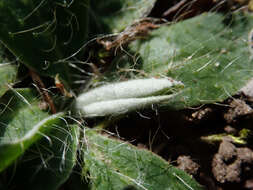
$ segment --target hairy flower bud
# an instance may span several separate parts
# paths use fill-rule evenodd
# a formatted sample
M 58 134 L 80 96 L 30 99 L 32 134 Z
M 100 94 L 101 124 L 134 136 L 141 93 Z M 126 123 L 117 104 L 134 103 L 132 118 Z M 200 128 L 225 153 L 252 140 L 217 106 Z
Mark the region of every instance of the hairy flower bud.
M 170 95 L 174 89 L 179 87 L 183 87 L 182 82 L 176 81 L 172 79 L 168 78 L 163 78 L 159 79 L 153 78 L 147 79 L 138 79 L 115 83 L 102 86 L 91 90 L 87 92 L 82 94 L 77 98 L 76 103 L 76 107 L 83 113 L 85 117 L 92 117 L 112 115 L 117 115 L 131 111 L 139 109 L 168 100 L 174 95 Z

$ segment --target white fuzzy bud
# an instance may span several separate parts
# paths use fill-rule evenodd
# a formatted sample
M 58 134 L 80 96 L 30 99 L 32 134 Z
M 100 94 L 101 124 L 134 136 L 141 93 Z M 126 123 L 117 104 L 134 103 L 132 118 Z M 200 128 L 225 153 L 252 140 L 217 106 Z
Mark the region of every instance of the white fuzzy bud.
M 169 100 L 173 95 L 165 95 L 172 92 L 170 91 L 176 87 L 183 87 L 182 82 L 176 81 L 172 79 L 164 78 L 160 79 L 152 78 L 149 79 L 140 79 L 132 80 L 105 85 L 91 90 L 87 92 L 82 94 L 77 98 L 76 103 L 76 107 L 83 113 L 85 117 L 91 117 L 111 115 L 117 115 L 131 111 L 139 109 L 144 108 L 150 105 L 159 103 L 163 101 Z

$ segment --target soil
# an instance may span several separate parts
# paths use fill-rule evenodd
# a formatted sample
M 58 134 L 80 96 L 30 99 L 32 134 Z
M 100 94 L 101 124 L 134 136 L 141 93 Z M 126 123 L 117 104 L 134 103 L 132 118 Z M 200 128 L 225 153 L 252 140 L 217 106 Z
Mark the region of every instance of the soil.
M 175 166 L 185 171 L 191 175 L 201 184 L 209 190 L 245 189 L 253 189 L 253 148 L 251 144 L 252 138 L 252 134 L 243 135 L 242 131 L 252 128 L 253 119 L 253 115 L 249 108 L 252 102 L 246 103 L 249 100 L 242 94 L 234 97 L 223 102 L 218 105 L 206 105 L 202 108 L 190 109 L 179 111 L 158 112 L 146 110 L 138 114 L 134 113 L 112 125 L 110 131 L 118 134 L 124 139 L 139 147 L 148 149 L 158 154 Z M 234 106 L 234 100 L 241 103 Z M 213 136 L 217 138 L 206 138 Z
M 224 138 L 222 142 L 220 144 L 218 152 L 214 155 L 212 163 L 212 172 L 216 180 L 221 183 L 237 183 L 241 182 L 243 175 L 252 169 L 253 155 L 253 154 L 252 150 L 246 147 L 241 148 L 237 148 L 233 143 L 233 140 L 230 138 Z

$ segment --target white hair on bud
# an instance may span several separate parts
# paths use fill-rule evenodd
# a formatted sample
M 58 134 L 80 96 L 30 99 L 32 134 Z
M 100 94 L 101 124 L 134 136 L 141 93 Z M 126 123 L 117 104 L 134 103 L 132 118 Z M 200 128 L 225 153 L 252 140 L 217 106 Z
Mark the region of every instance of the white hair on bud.
M 110 84 L 93 89 L 87 92 L 80 95 L 77 99 L 77 101 L 81 106 L 90 104 L 94 102 L 98 102 L 103 101 L 121 99 L 130 98 L 147 97 L 145 96 L 159 95 L 163 93 L 166 94 L 166 91 L 170 90 L 173 86 L 183 86 L 183 83 L 169 78 L 163 78 L 159 79 L 153 78 L 149 78 L 151 79 L 140 79 L 132 80 L 121 82 Z
M 105 101 L 93 103 L 83 107 L 82 108 L 81 110 L 85 117 L 89 118 L 90 117 L 94 117 L 110 115 L 119 115 L 128 112 L 143 108 L 144 108 L 153 104 L 159 103 L 170 99 L 175 95 L 173 94 L 174 95 L 155 96 L 143 98 L 134 98 L 122 99 Z
M 159 79 L 153 78 L 147 79 L 138 79 L 115 83 L 106 85 L 96 88 L 84 93 L 77 97 L 76 104 L 77 109 L 81 110 L 85 117 L 91 117 L 111 115 L 116 115 L 142 108 L 154 104 L 167 100 L 173 96 L 167 94 L 172 92 L 171 91 L 173 87 L 183 87 L 183 83 L 169 78 L 163 78 Z
M 253 52 L 253 28 L 252 28 L 248 35 L 248 40 L 249 50 L 251 54 L 251 60 L 253 56 L 253 54 L 252 56 Z

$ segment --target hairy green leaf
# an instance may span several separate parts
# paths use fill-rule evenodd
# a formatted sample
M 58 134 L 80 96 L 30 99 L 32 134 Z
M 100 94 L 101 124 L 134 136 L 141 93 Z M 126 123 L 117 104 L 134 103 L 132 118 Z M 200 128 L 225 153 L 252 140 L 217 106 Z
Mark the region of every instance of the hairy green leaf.
M 8 89 L 7 85 L 15 81 L 17 72 L 17 66 L 8 62 L 4 57 L 3 58 L 4 54 L 3 49 L 1 43 L 0 46 L 0 98 Z
M 71 82 L 71 77 L 69 74 L 69 67 L 65 59 L 78 51 L 85 42 L 84 42 L 87 36 L 87 17 L 88 0 L 64 1 L 37 0 L 17 1 L 10 1 L 0 0 L 0 21 L 1 25 L 0 32 L 0 41 L 23 63 L 28 67 L 38 72 L 42 75 L 55 77 L 57 73 L 62 78 L 69 83 Z
M 122 31 L 126 27 L 132 24 L 137 20 L 143 17 L 147 16 L 153 7 L 156 0 L 108 0 L 106 1 L 102 0 L 99 0 L 95 1 L 91 1 L 91 6 L 93 13 L 91 16 L 95 23 L 97 23 L 98 27 L 102 29 L 101 32 L 118 32 Z M 102 23 L 102 27 L 98 25 Z
M 125 142 L 115 140 L 99 134 L 92 130 L 87 130 L 84 137 L 86 144 L 83 157 L 85 163 L 83 171 L 83 175 L 87 175 L 86 171 L 90 174 L 91 189 L 102 190 L 106 189 L 117 190 L 121 190 L 131 188 L 131 189 L 150 190 L 163 190 L 167 189 L 180 190 L 198 190 L 203 188 L 196 183 L 193 179 L 182 171 L 175 168 L 165 161 L 151 152 L 143 149 L 139 149 Z
M 76 162 L 77 158 L 77 150 L 79 134 L 79 129 L 77 125 L 69 125 L 66 123 L 61 123 L 61 125 L 54 124 L 53 129 L 47 137 L 42 139 L 37 143 L 27 150 L 27 151 L 20 161 L 18 163 L 13 181 L 8 187 L 13 187 L 17 186 L 21 189 L 51 190 L 55 190 L 68 179 L 71 172 Z
M 7 85 L 13 82 L 14 82 L 15 78 L 16 78 L 17 70 L 17 66 L 13 65 L 9 63 L 0 63 L 0 97 L 8 90 L 8 86 Z
M 130 46 L 131 51 L 140 53 L 138 69 L 149 76 L 169 76 L 184 83 L 185 87 L 182 93 L 170 102 L 168 105 L 174 108 L 180 109 L 182 108 L 220 101 L 236 93 L 253 75 L 252 71 L 253 67 L 252 61 L 248 44 L 248 34 L 253 26 L 253 17 L 251 16 L 234 14 L 232 20 L 225 20 L 225 16 L 214 13 L 209 13 L 169 26 L 164 26 L 159 29 L 152 32 L 148 38 L 133 42 Z
M 7 167 L 21 155 L 25 152 L 25 150 L 35 142 L 42 137 L 51 130 L 52 126 L 64 122 L 59 118 L 64 114 L 60 113 L 55 115 L 48 116 L 50 115 L 46 112 L 40 110 L 38 106 L 39 102 L 35 94 L 32 90 L 26 89 L 13 90 L 15 89 L 7 91 L 0 100 L 0 171 L 2 171 Z

